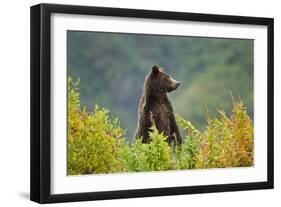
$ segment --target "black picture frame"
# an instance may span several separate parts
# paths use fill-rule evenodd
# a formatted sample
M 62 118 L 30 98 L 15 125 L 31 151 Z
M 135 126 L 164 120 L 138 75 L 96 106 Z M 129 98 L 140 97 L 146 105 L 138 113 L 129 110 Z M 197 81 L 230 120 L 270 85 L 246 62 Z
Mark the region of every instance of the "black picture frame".
M 144 10 L 82 6 L 47 4 L 40 4 L 31 7 L 31 34 L 30 38 L 31 46 L 31 127 L 31 143 L 30 160 L 31 164 L 30 175 L 30 199 L 35 202 L 42 203 L 81 201 L 109 199 L 128 198 L 152 196 L 159 196 L 187 194 L 250 190 L 261 189 L 272 189 L 274 186 L 274 150 L 273 144 L 274 120 L 274 74 L 273 70 L 274 21 L 272 18 L 268 18 L 236 16 L 174 12 L 162 11 Z M 59 13 L 123 17 L 145 18 L 154 19 L 175 20 L 201 22 L 242 24 L 267 26 L 267 60 L 268 58 L 267 69 L 268 80 L 267 89 L 268 94 L 267 101 L 267 115 L 267 181 L 263 182 L 255 182 L 232 184 L 223 184 L 198 186 L 176 187 L 145 189 L 82 193 L 80 192 L 72 194 L 50 194 L 50 173 L 51 167 L 50 156 L 51 142 L 50 144 L 51 116 L 50 111 L 51 103 L 51 98 L 50 81 L 51 77 L 50 62 L 50 34 L 51 30 L 50 15 L 53 13 Z

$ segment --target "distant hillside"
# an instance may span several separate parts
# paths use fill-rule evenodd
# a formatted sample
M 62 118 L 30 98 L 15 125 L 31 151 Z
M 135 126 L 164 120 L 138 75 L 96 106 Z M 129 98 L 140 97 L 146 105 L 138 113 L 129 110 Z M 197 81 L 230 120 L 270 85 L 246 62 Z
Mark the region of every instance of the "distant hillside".
M 253 40 L 202 38 L 124 34 L 68 31 L 67 35 L 68 47 L 67 66 L 69 75 L 75 79 L 80 77 L 81 103 L 91 110 L 96 103 L 110 109 L 112 114 L 120 118 L 121 126 L 128 129 L 128 138 L 132 139 L 137 122 L 137 113 L 138 103 L 142 93 L 143 82 L 146 74 L 150 72 L 152 64 L 156 64 L 165 68 L 173 78 L 181 82 L 180 88 L 169 95 L 175 111 L 186 119 L 190 120 L 199 128 L 205 126 L 205 105 L 211 114 L 215 114 L 216 109 L 222 106 L 228 113 L 231 109 L 231 92 L 234 97 L 238 97 L 243 100 L 251 117 L 253 113 Z

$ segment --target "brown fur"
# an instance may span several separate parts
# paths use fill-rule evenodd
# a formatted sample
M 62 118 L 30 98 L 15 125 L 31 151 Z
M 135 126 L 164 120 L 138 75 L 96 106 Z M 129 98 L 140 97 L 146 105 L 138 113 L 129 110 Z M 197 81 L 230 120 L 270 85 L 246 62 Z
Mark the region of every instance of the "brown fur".
M 159 132 L 163 132 L 168 138 L 169 143 L 176 139 L 178 144 L 182 144 L 182 138 L 179 132 L 178 127 L 175 120 L 175 117 L 171 103 L 168 99 L 167 93 L 177 89 L 180 83 L 172 78 L 167 74 L 163 68 L 158 68 L 158 66 L 153 66 L 151 72 L 147 76 L 144 83 L 144 89 L 142 97 L 141 96 L 138 112 L 139 119 L 138 122 L 138 127 L 134 138 L 141 138 L 144 143 L 150 142 L 149 133 L 150 128 L 154 122 Z

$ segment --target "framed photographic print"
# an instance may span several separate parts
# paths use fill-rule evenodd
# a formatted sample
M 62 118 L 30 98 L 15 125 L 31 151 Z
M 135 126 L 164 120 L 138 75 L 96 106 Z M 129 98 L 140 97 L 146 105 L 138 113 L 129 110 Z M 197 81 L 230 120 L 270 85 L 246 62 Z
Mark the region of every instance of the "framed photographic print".
M 94 200 L 217 192 L 273 188 L 273 18 L 232 16 L 114 8 L 45 4 L 31 6 L 31 200 L 42 203 Z

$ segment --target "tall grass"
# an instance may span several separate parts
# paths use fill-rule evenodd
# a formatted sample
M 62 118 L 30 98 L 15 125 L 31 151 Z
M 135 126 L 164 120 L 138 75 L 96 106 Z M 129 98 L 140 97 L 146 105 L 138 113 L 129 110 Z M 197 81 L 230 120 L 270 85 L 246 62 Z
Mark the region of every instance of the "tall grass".
M 120 123 L 118 118 L 113 118 L 109 116 L 109 110 L 96 105 L 92 113 L 88 113 L 85 108 L 80 105 L 79 81 L 75 82 L 70 77 L 68 80 L 68 175 L 94 174 L 103 173 L 128 172 L 160 171 L 169 170 L 197 169 L 210 168 L 241 167 L 253 166 L 254 162 L 254 145 L 253 124 L 242 102 L 239 102 L 233 99 L 233 109 L 229 118 L 223 110 L 219 110 L 220 117 L 214 118 L 207 116 L 207 126 L 205 131 L 201 132 L 193 126 L 191 122 L 184 119 L 180 116 L 176 115 L 178 124 L 188 132 L 183 144 L 179 146 L 170 147 L 166 141 L 166 137 L 153 126 L 150 132 L 151 142 L 148 144 L 143 144 L 140 140 L 136 140 L 133 144 L 129 145 L 125 139 L 126 131 L 120 127 Z

